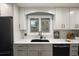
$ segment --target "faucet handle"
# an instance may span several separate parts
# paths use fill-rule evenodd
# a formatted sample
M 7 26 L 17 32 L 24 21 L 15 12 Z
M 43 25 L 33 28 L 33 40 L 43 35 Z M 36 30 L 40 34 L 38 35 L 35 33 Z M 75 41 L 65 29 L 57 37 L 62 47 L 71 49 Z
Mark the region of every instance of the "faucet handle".
M 46 39 L 46 37 L 43 38 Z
M 38 35 L 42 35 L 42 30 L 41 32 L 40 30 Z

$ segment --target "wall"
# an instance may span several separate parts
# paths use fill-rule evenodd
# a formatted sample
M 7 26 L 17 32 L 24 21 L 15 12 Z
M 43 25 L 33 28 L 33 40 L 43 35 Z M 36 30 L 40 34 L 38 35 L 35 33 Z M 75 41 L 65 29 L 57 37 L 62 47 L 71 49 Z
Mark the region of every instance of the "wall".
M 13 13 L 13 18 L 14 22 L 13 20 L 14 28 L 14 41 L 21 39 L 21 34 L 19 28 L 19 10 L 18 6 L 14 4 L 13 7 L 14 12 L 13 10 L 14 15 Z
M 24 18 L 24 16 L 26 16 L 26 14 L 31 13 L 31 12 L 49 12 L 50 13 L 56 14 L 56 8 L 20 8 L 20 17 L 22 16 L 23 17 L 22 20 L 20 20 L 20 23 L 21 23 L 21 32 L 22 32 L 21 34 L 24 36 L 24 32 L 28 33 L 28 23 L 27 23 L 28 21 L 27 20 L 26 17 Z M 76 30 L 59 30 L 60 33 L 60 39 L 66 39 L 66 35 L 69 32 L 79 33 L 79 30 L 77 31 Z M 35 38 L 35 37 L 39 37 L 34 35 L 33 36 L 25 36 L 29 38 L 29 37 Z M 51 35 L 48 36 L 48 35 L 46 37 L 53 37 Z M 23 29 L 25 29 L 23 30 Z M 26 20 L 26 21 L 25 20 Z M 23 22 L 23 23 L 22 22 Z M 26 26 L 25 26 L 26 25 Z M 24 31 L 25 30 L 25 31 Z M 53 33 L 52 34 L 53 34 Z M 28 34 L 27 34 L 28 35 Z M 24 37 L 23 37 L 24 38 Z
M 28 21 L 26 17 L 26 15 L 33 12 L 47 12 L 52 14 L 55 14 L 55 8 L 42 8 L 40 7 L 40 8 L 20 8 L 20 23 L 21 25 L 20 25 L 20 30 L 21 30 L 22 35 L 25 35 L 23 34 L 24 33 L 24 30 L 27 34 L 28 35 L 28 30 L 30 30 L 28 28 L 29 25 L 28 25 Z M 26 37 L 34 37 L 35 38 L 35 37 L 38 37 L 37 35 L 36 36 L 35 35 L 32 35 L 32 36 L 26 36 Z M 50 36 L 46 35 L 46 37 L 52 37 L 53 36 L 53 32 L 52 32 L 52 35 L 49 35 Z M 25 26 L 25 25 L 27 25 Z M 53 27 L 52 28 L 53 28 Z M 53 29 L 52 29 L 53 30 Z M 23 38 L 24 38 L 24 37 Z
M 13 16 L 13 4 L 9 3 L 0 3 L 0 15 L 3 16 Z

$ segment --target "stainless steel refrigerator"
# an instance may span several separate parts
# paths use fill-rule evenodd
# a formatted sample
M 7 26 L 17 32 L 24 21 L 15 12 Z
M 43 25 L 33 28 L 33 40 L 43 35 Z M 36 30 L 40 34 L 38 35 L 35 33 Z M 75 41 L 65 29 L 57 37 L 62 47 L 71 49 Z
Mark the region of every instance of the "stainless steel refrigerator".
M 2 16 L 4 17 L 0 17 L 0 56 L 12 56 L 13 54 L 13 18 L 11 17 L 6 17 Z

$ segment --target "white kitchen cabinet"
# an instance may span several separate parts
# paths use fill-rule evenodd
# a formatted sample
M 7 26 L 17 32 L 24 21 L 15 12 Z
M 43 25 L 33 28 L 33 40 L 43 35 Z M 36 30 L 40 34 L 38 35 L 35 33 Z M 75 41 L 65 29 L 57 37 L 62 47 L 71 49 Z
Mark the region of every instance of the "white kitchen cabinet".
M 14 46 L 14 56 L 27 56 L 28 54 L 28 46 L 27 45 L 17 44 L 15 45 Z
M 0 16 L 13 16 L 13 4 L 3 3 L 1 3 L 0 6 Z
M 79 8 L 70 8 L 70 29 L 79 29 Z
M 54 29 L 69 29 L 69 8 L 56 8 L 56 13 L 54 23 Z
M 28 21 L 27 23 L 27 18 L 25 13 L 25 9 L 24 8 L 20 8 L 20 13 L 19 18 L 20 26 L 20 30 L 26 30 L 27 32 Z
M 78 44 L 70 44 L 70 56 L 78 56 Z
M 33 44 L 31 45 L 29 45 L 28 54 L 28 56 L 52 56 L 52 52 L 53 54 L 52 49 L 52 45 L 50 44 L 44 44 L 46 45 L 42 44 L 36 44 L 38 45 Z

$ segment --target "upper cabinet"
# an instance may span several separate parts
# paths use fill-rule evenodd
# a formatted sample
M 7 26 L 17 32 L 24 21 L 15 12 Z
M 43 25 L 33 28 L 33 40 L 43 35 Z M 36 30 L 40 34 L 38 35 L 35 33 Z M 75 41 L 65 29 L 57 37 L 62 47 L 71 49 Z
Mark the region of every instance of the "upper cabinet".
M 43 8 L 44 9 L 38 8 L 33 8 L 35 9 L 31 8 L 20 8 L 20 12 L 19 16 L 21 17 L 19 17 L 20 23 L 20 30 L 26 30 L 27 32 L 28 28 L 28 17 L 26 15 L 32 12 L 41 12 L 39 11 L 44 12 L 49 12 L 54 14 L 53 22 L 52 26 L 53 24 L 54 30 L 57 29 L 55 30 L 60 29 L 79 29 L 79 8 L 56 8 L 52 9 L 48 8 L 49 9 L 45 8 L 47 9 Z M 46 22 L 44 23 L 48 22 L 44 20 L 41 22 Z M 5 12 L 1 13 L 3 15 L 7 15 L 3 13 Z
M 56 13 L 54 23 L 54 29 L 69 29 L 69 8 L 56 8 Z
M 25 13 L 25 9 L 24 8 L 20 8 L 20 13 L 19 17 L 20 23 L 20 30 L 26 30 L 27 32 L 27 24 L 28 26 L 27 18 Z
M 79 8 L 70 8 L 70 29 L 79 29 Z
M 46 12 L 51 14 L 55 14 L 55 8 L 23 8 L 23 7 L 18 8 L 20 9 L 19 20 L 20 20 L 20 30 L 24 30 L 24 31 L 28 32 L 29 29 L 28 29 L 29 27 L 28 26 L 29 26 L 29 23 L 28 23 L 28 14 L 35 13 L 35 12 Z M 44 20 L 42 21 L 42 24 L 45 21 L 45 24 L 47 22 L 48 23 L 48 21 Z M 38 23 L 35 19 L 33 22 L 35 22 L 36 21 Z M 46 24 L 47 26 L 50 26 Z M 39 31 L 35 29 L 34 30 Z M 44 30 L 44 29 L 41 29 Z M 47 28 L 45 27 L 45 28 Z M 43 19 L 43 18 L 42 18 Z M 37 27 L 36 27 L 37 28 Z M 46 31 L 47 31 L 47 30 Z
M 13 16 L 13 5 L 12 4 L 2 3 L 0 5 L 0 16 Z

